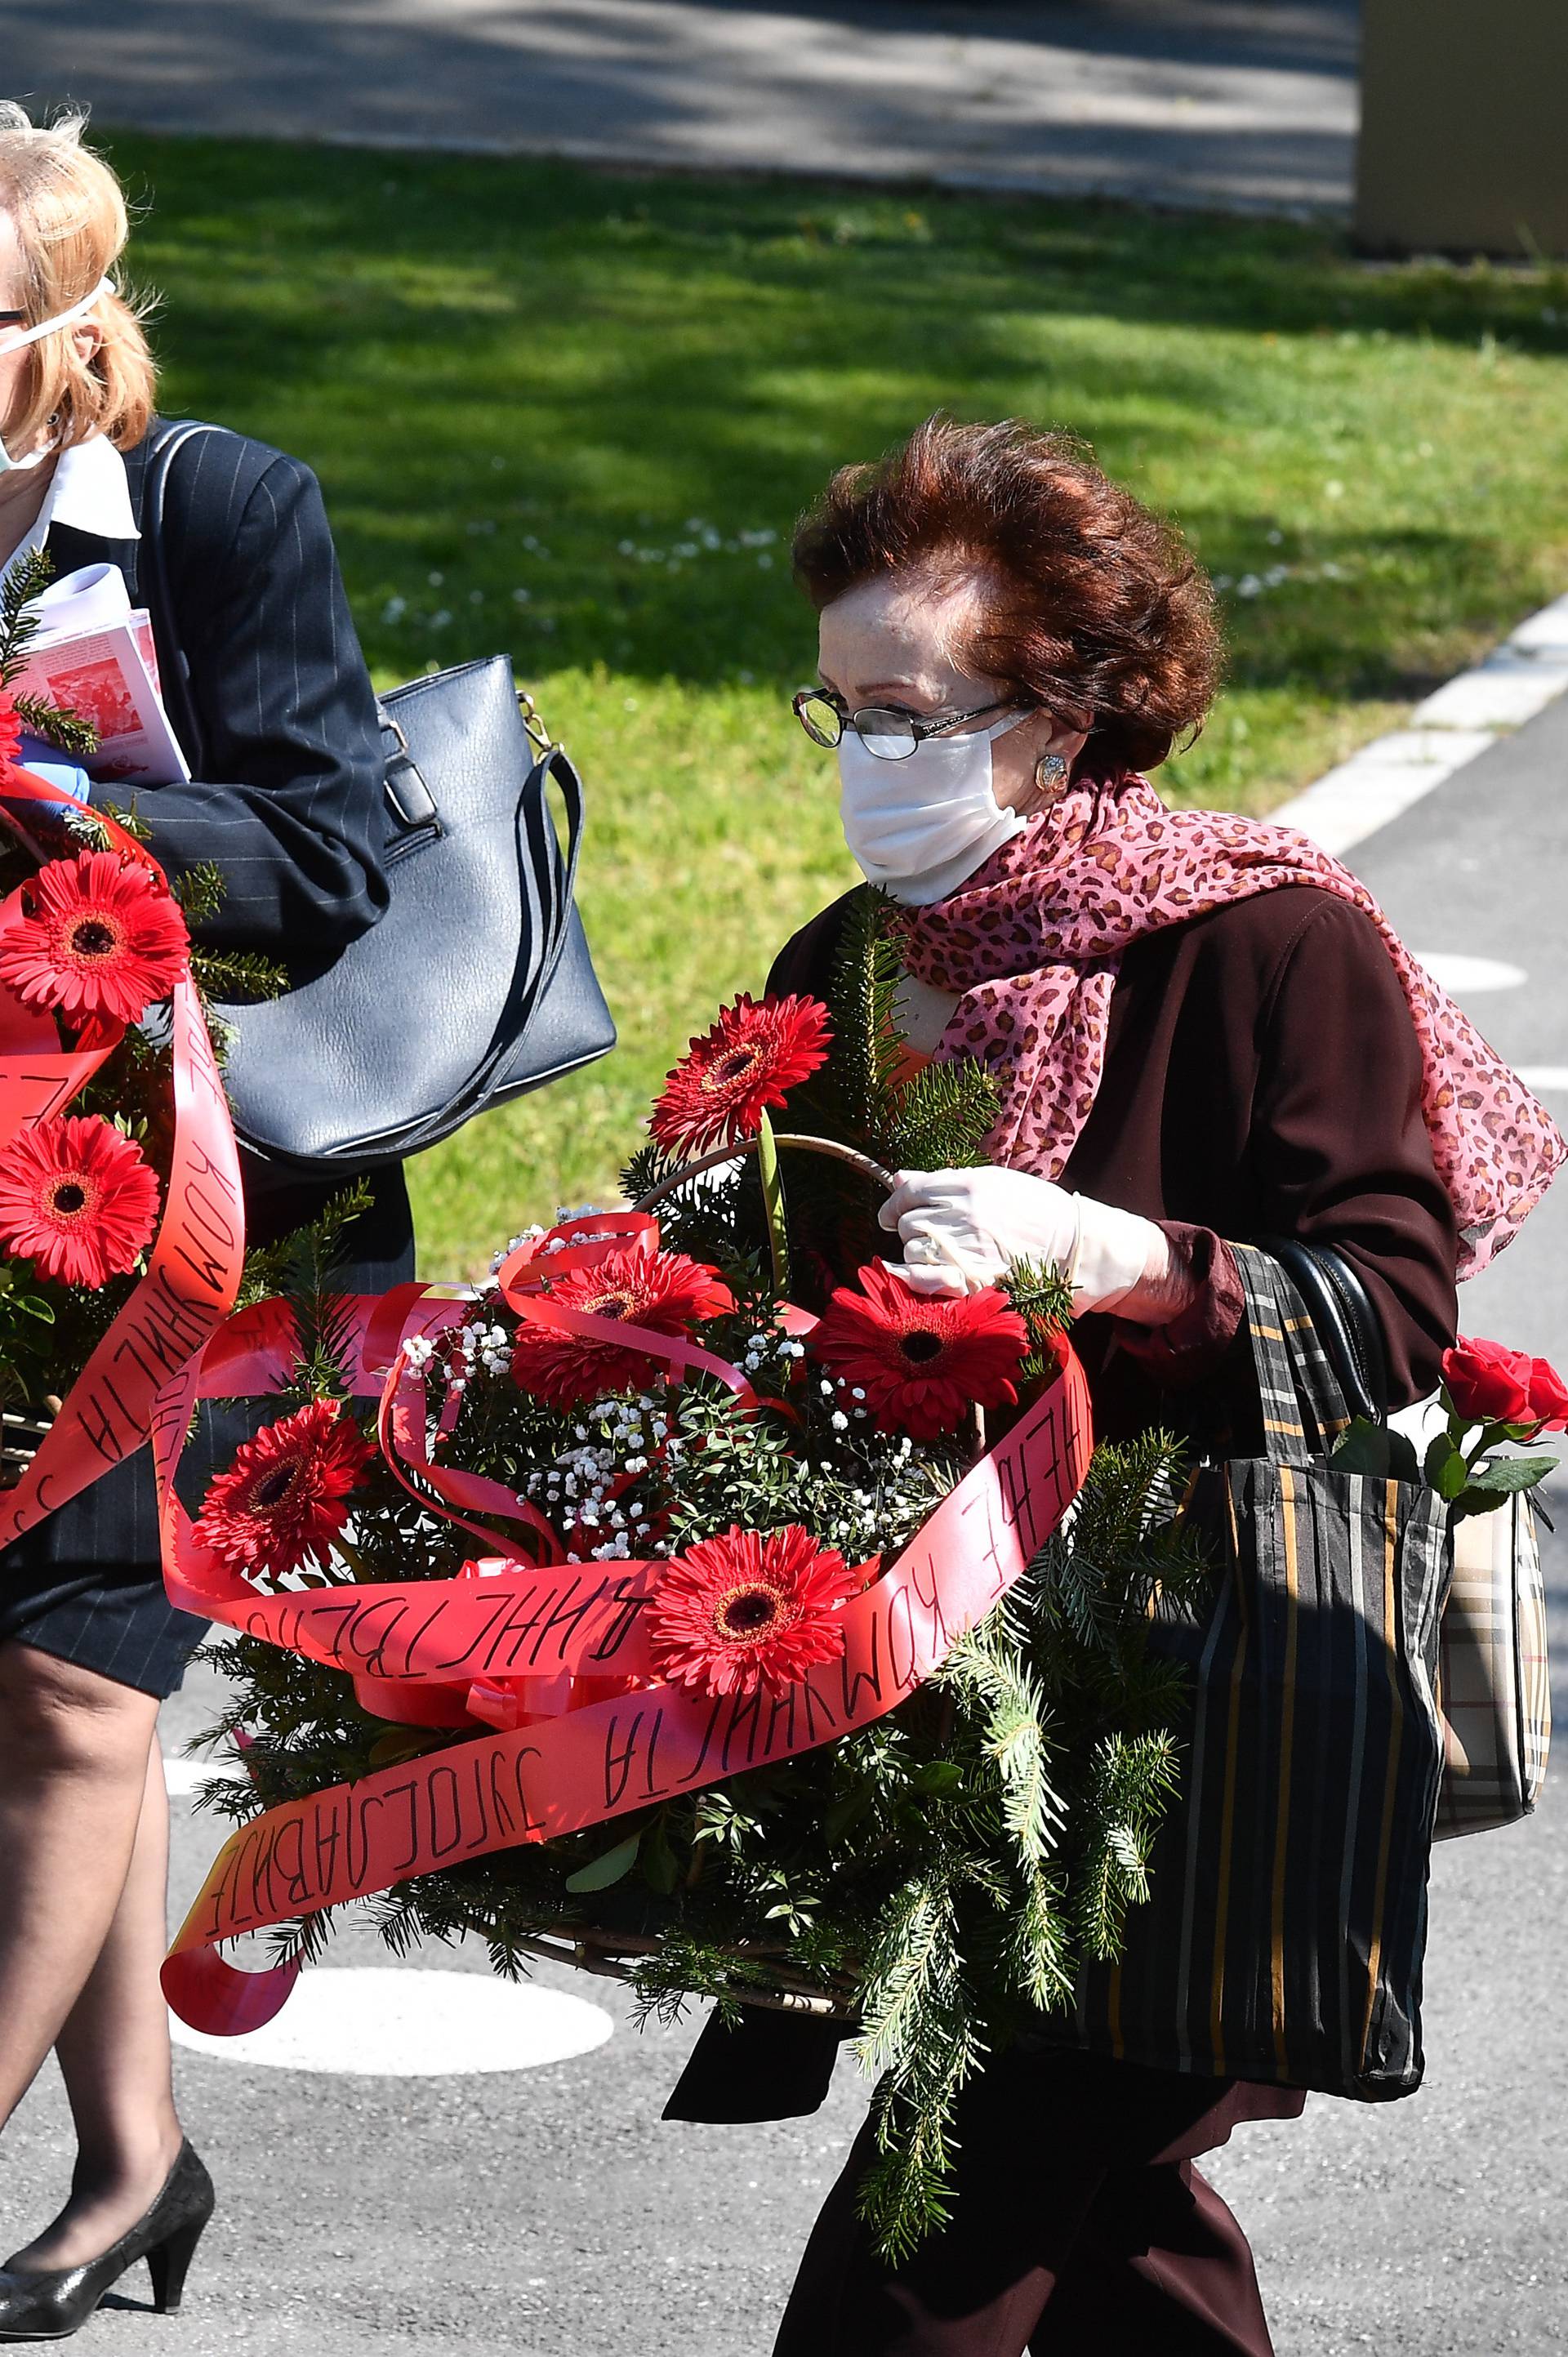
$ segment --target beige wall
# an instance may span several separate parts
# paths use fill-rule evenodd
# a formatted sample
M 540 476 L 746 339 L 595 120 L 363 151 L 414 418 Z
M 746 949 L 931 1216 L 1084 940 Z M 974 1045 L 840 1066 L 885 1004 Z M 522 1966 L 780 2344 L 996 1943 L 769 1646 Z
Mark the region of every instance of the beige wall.
M 1518 255 L 1535 248 L 1568 256 L 1568 0 L 1363 0 L 1363 112 L 1358 181 L 1357 230 L 1361 242 L 1374 251 L 1476 251 Z

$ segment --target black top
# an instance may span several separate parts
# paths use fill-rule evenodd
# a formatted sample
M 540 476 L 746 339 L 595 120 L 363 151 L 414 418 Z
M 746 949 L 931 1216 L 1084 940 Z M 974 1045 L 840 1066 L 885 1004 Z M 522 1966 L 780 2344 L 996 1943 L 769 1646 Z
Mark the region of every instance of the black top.
M 199 436 L 174 458 L 166 484 L 162 546 L 178 647 L 157 631 L 159 666 L 171 675 L 183 654 L 206 752 L 205 778 L 138 791 L 155 856 L 171 875 L 209 860 L 222 867 L 228 890 L 221 910 L 196 930 L 209 945 L 267 950 L 285 961 L 333 952 L 371 926 L 385 907 L 383 759 L 374 697 L 346 597 L 319 488 L 308 466 L 260 443 L 221 428 Z M 100 561 L 118 565 L 136 602 L 147 602 L 144 543 L 110 541 L 69 526 L 54 526 L 46 544 L 59 576 Z M 145 442 L 124 455 L 133 511 L 141 525 L 148 453 Z M 105 786 L 92 790 L 102 800 L 124 791 Z

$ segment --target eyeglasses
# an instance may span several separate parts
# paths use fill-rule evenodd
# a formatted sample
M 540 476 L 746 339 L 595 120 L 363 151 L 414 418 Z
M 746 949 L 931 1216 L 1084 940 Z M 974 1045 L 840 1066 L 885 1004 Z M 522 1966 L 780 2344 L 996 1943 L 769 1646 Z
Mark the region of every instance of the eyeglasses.
M 15 325 L 27 325 L 28 317 L 27 310 L 14 309 L 0 309 L 0 328 Z
M 909 758 L 922 741 L 944 735 L 987 716 L 1015 708 L 1007 700 L 932 719 L 921 719 L 894 707 L 865 707 L 850 713 L 838 697 L 820 688 L 803 688 L 791 698 L 791 708 L 811 740 L 829 750 L 838 748 L 846 727 L 860 736 L 868 751 L 879 759 L 895 761 Z

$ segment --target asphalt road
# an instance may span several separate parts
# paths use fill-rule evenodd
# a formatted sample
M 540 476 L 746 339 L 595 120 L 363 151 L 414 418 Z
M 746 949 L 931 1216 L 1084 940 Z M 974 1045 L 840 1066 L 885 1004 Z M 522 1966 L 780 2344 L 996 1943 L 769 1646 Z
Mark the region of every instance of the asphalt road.
M 89 102 L 104 123 L 135 127 L 559 154 L 616 164 L 797 171 L 1250 209 L 1345 209 L 1349 201 L 1357 105 L 1358 0 L 1032 0 L 1009 5 L 948 0 L 797 0 L 790 8 L 701 0 L 0 0 L 0 72 L 10 95 Z
M 693 2030 L 631 2028 L 617 1991 L 552 1969 L 541 1983 L 607 2007 L 614 2032 L 592 2051 L 530 2069 L 416 2077 L 257 2065 L 202 2053 L 179 2056 L 180 2096 L 193 2137 L 213 2168 L 222 2202 L 177 2320 L 149 2319 L 144 2277 L 95 2319 L 82 2346 L 108 2356 L 408 2357 L 444 2348 L 505 2357 L 765 2357 L 803 2233 L 858 2117 L 862 2097 L 847 2065 L 817 2119 L 753 2129 L 663 2126 L 657 2114 Z M 1281 2357 L 1491 2357 L 1568 2347 L 1568 2160 L 1559 2131 L 1568 2062 L 1560 1957 L 1568 1875 L 1568 1787 L 1558 1786 L 1529 1825 L 1440 1847 L 1434 1865 L 1423 2091 L 1391 2108 L 1312 2101 L 1304 2122 L 1245 2129 L 1212 2169 L 1253 2235 Z M 1520 1065 L 1568 1067 L 1568 978 L 1558 903 L 1568 871 L 1568 697 L 1353 855 L 1412 947 L 1523 970 L 1526 979 L 1475 997 L 1471 1011 Z M 1568 1188 L 1465 1297 L 1465 1326 L 1568 1361 Z M 20 2241 L 54 2205 L 70 2169 L 69 2125 L 52 2065 L 5 2136 L 0 2249 Z M 423 1958 L 398 1975 L 446 2038 L 473 2024 L 431 1964 L 487 1979 L 480 1955 Z M 218 1842 L 215 1824 L 176 1800 L 176 1921 Z M 1551 1563 L 1558 1661 L 1568 1665 L 1568 1483 L 1557 1482 Z M 200 1672 L 166 1712 L 166 1748 L 174 1752 L 210 1708 L 211 1680 Z M 329 1971 L 384 1962 L 366 1930 L 347 1932 Z M 352 1992 L 355 2038 L 375 2033 L 375 1984 Z M 516 2018 L 527 2036 L 538 2009 L 523 1992 Z

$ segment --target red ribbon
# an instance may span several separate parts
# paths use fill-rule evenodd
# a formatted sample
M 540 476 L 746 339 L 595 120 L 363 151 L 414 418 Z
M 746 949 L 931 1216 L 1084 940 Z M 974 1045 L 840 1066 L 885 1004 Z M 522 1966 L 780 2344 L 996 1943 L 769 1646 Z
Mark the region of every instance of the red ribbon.
M 159 1398 L 154 1433 L 167 1586 L 176 1603 L 348 1674 L 371 1708 L 413 1726 L 473 1727 L 471 1739 L 270 1811 L 240 1829 L 222 1848 L 163 1969 L 168 2001 L 192 2025 L 218 2035 L 259 2026 L 285 2002 L 298 1967 L 239 1973 L 217 1953 L 218 1944 L 469 1857 L 570 1832 L 836 1738 L 896 1707 L 1020 1575 L 1076 1495 L 1091 1449 L 1087 1386 L 1071 1353 L 1047 1391 L 940 1505 L 901 1556 L 843 1607 L 844 1657 L 815 1668 L 780 1697 L 709 1697 L 659 1679 L 643 1624 L 661 1563 L 618 1559 L 575 1565 L 491 1552 L 452 1580 L 355 1584 L 262 1596 L 196 1543 L 173 1480 L 197 1397 L 278 1386 L 275 1342 L 253 1325 L 247 1347 L 222 1337 L 187 1366 Z M 526 1524 L 528 1503 L 501 1484 L 429 1463 L 424 1387 L 401 1352 L 383 1382 L 382 1420 L 402 1394 L 408 1417 L 395 1434 L 420 1486 L 440 1479 L 443 1513 L 477 1501 Z M 368 1388 L 391 1328 L 381 1304 L 356 1303 L 351 1380 Z M 457 1306 L 403 1297 L 413 1331 L 440 1331 Z M 628 1329 L 607 1319 L 607 1338 L 624 1348 Z M 649 1335 L 662 1357 L 671 1338 Z M 523 1272 L 507 1270 L 509 1298 Z
M 91 1354 L 21 1481 L 0 1498 L 0 1545 L 14 1540 L 132 1454 L 147 1438 L 155 1398 L 176 1367 L 202 1350 L 233 1306 L 243 1269 L 244 1222 L 237 1150 L 229 1110 L 194 984 L 187 974 L 172 993 L 172 1049 L 175 1120 L 169 1181 L 145 1273 Z M 102 1018 L 85 1027 L 74 1050 L 61 1050 L 54 1017 L 36 1017 L 11 1001 L 0 1019 L 0 1143 L 61 1113 L 122 1041 L 126 1027 Z M 57 805 L 67 800 L 101 827 L 115 849 L 164 879 L 150 854 L 114 823 L 61 790 L 13 767 L 0 769 L 0 791 L 7 802 Z M 32 837 L 0 806 L 0 819 L 30 843 Z

